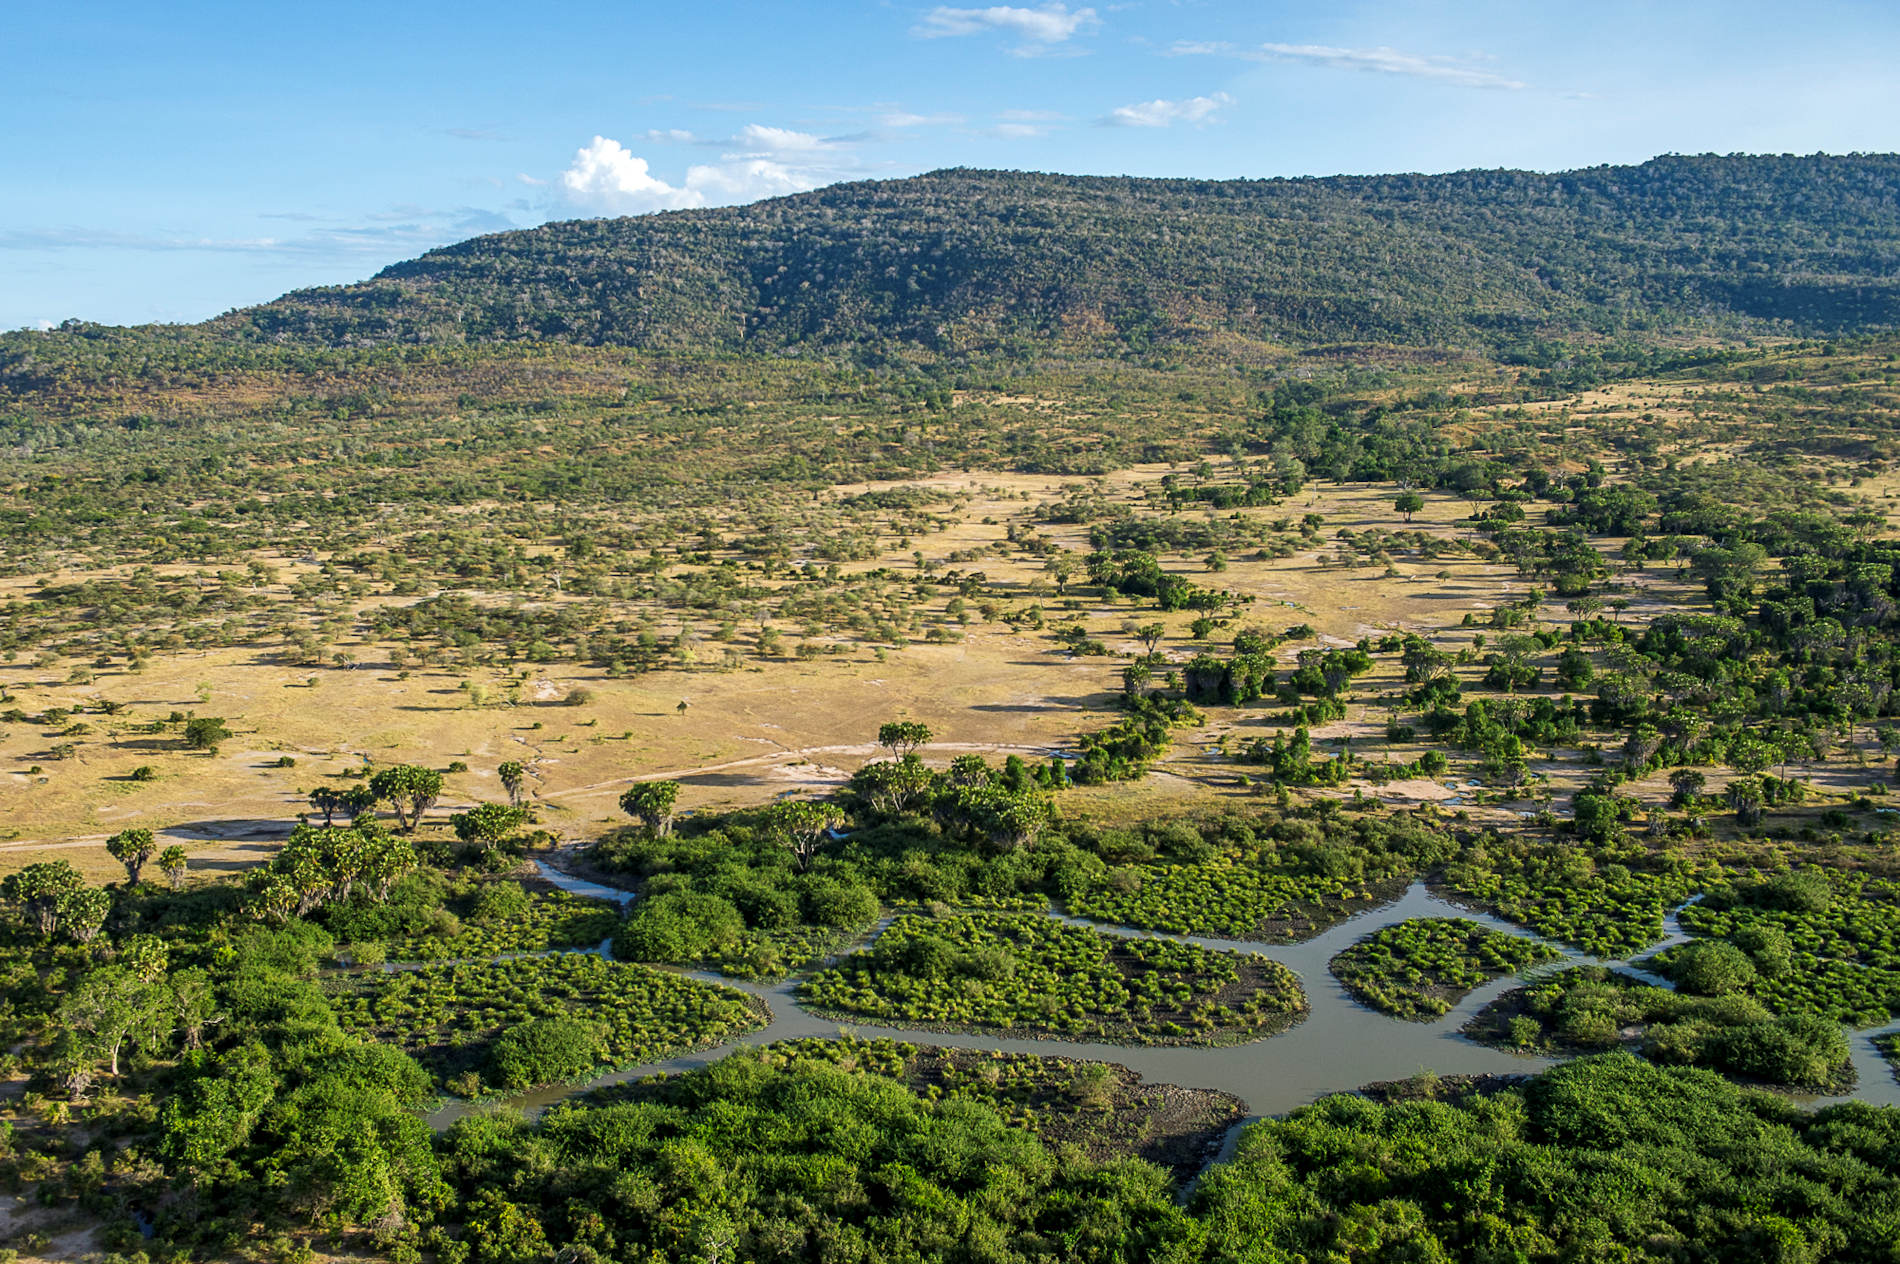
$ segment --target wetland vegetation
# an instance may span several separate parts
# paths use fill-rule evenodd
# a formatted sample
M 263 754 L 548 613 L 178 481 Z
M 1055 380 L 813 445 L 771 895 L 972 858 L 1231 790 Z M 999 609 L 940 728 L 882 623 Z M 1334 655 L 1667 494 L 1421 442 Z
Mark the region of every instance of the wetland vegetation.
M 1038 1033 L 1133 1043 L 1214 1043 L 1256 1038 L 1295 1022 L 1307 1007 L 1298 981 L 1285 967 L 1268 960 L 1221 953 L 1166 939 L 1111 936 L 1030 914 L 962 913 L 939 919 L 907 914 L 888 927 L 871 950 L 816 973 L 801 989 L 802 999 L 817 1011 L 862 1018 L 890 1026 Z
M 1403 1020 L 1442 1016 L 1474 988 L 1557 957 L 1556 950 L 1531 940 L 1514 937 L 1463 919 L 1413 919 L 1379 931 L 1335 956 L 1329 967 L 1357 1000 Z

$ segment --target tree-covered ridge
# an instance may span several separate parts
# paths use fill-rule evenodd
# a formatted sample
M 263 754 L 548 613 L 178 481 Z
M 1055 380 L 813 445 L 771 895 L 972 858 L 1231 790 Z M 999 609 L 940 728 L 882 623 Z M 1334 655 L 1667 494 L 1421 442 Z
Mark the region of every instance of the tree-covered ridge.
M 233 336 L 337 346 L 384 342 L 543 340 L 650 347 L 859 348 L 897 343 L 948 355 L 1009 349 L 1028 338 L 1139 350 L 1160 342 L 1234 337 L 1269 342 L 1508 343 L 1553 326 L 1575 329 L 1792 326 L 1817 331 L 1893 324 L 1899 314 L 1900 161 L 1892 156 L 1745 157 L 1707 155 L 1551 174 L 1505 171 L 1254 181 L 1153 180 L 952 169 L 900 180 L 846 184 L 749 206 L 553 224 L 465 241 L 395 266 L 358 285 L 298 292 L 220 322 Z

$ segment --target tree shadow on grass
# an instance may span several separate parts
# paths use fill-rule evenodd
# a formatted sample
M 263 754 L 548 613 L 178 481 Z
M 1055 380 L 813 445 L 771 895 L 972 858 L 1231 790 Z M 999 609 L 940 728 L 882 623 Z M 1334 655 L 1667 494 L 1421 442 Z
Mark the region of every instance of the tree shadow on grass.
M 295 824 L 294 818 L 239 818 L 179 823 L 160 832 L 168 836 L 176 836 L 187 843 L 276 841 L 288 837 Z

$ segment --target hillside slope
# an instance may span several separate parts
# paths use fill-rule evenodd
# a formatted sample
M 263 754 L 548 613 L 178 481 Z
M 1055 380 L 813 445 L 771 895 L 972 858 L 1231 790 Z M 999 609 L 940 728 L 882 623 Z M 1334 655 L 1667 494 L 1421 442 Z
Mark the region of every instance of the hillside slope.
M 647 347 L 853 347 L 897 343 L 939 352 L 1005 350 L 1021 338 L 1120 347 L 1223 335 L 1297 344 L 1345 340 L 1502 345 L 1542 333 L 1653 328 L 1828 331 L 1900 325 L 1900 155 L 1835 157 L 1678 157 L 1550 175 L 1505 171 L 1261 181 L 1151 180 L 952 170 L 899 180 L 847 184 L 743 207 L 562 223 L 473 239 L 389 268 L 362 284 L 300 292 L 221 319 L 218 329 L 248 339 L 325 345 L 537 339 Z

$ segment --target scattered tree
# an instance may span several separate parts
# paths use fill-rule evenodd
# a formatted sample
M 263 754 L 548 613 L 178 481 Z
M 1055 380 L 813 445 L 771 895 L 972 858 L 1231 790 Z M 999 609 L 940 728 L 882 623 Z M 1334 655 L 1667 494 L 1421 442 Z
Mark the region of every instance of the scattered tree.
M 135 828 L 122 831 L 113 835 L 107 840 L 106 847 L 109 853 L 123 864 L 127 873 L 128 886 L 137 886 L 142 870 L 159 849 L 151 829 Z
M 881 725 L 877 737 L 878 743 L 891 751 L 893 759 L 901 760 L 929 743 L 933 738 L 932 730 L 924 723 L 909 721 L 893 721 Z
M 665 780 L 636 783 L 621 795 L 619 804 L 623 811 L 642 822 L 654 836 L 670 835 L 675 804 L 680 790 L 679 782 Z
M 439 797 L 443 786 L 442 774 L 433 769 L 412 765 L 398 765 L 378 772 L 369 781 L 368 788 L 377 801 L 389 802 L 396 814 L 399 828 L 404 832 L 412 832 Z

